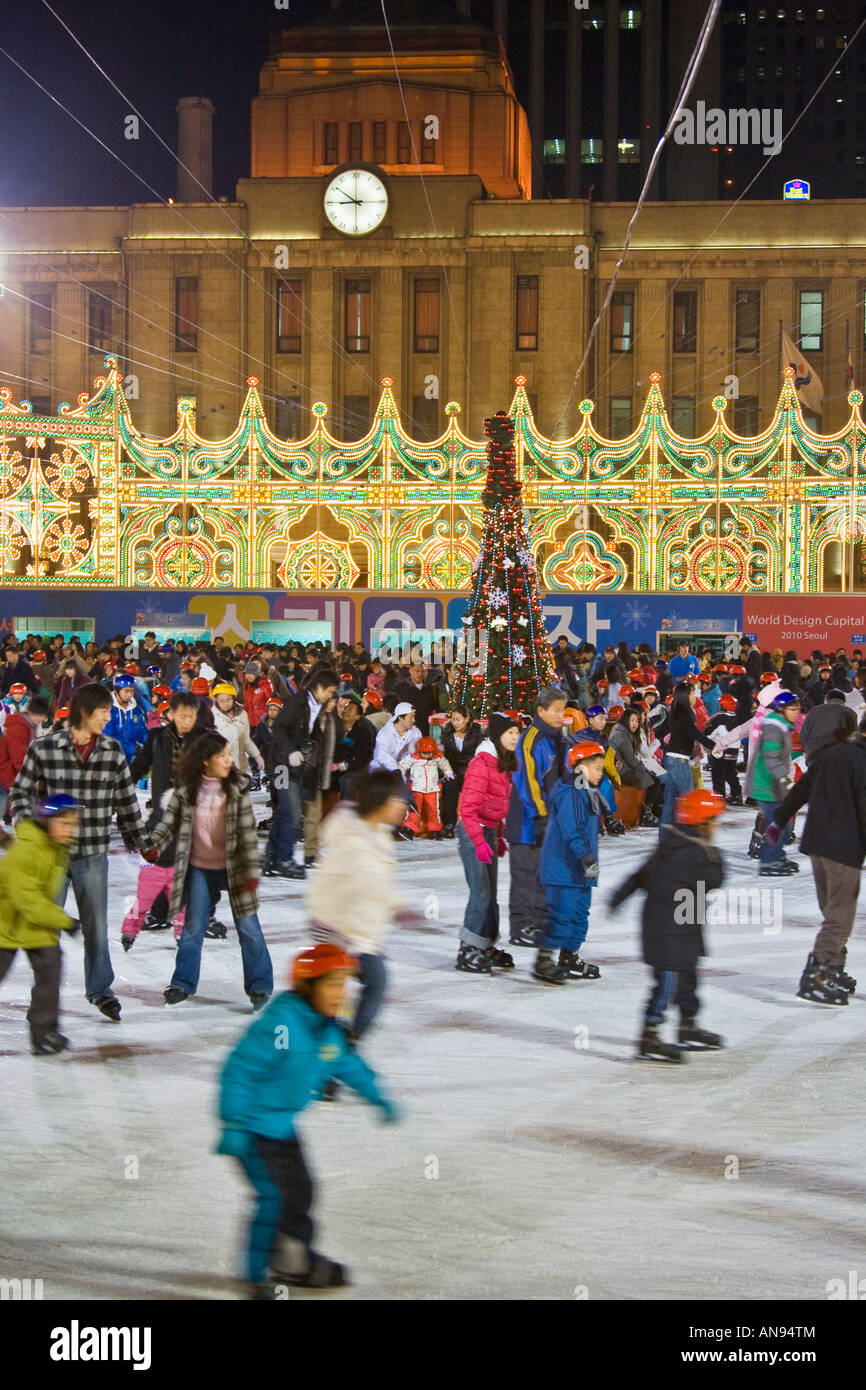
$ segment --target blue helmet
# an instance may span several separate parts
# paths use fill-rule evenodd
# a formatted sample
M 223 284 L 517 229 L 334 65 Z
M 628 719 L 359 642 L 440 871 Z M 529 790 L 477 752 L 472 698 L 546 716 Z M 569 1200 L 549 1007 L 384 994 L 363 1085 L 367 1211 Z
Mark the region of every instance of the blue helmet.
M 785 690 L 778 693 L 771 702 L 772 709 L 782 709 L 793 704 L 800 704 L 799 696 L 789 691 Z
M 75 798 L 65 794 L 58 794 L 46 798 L 40 803 L 37 814 L 38 819 L 47 819 L 73 811 L 78 811 L 82 809 L 83 803 Z
M 606 711 L 602 705 L 592 705 L 585 711 L 587 718 L 592 718 L 597 716 L 606 714 Z
M 169 642 L 160 645 L 157 650 L 160 655 L 172 655 L 174 651 L 173 643 Z
M 113 683 L 114 689 L 131 688 L 135 688 L 136 681 L 132 676 L 125 673 L 120 673 L 114 677 Z
M 157 664 L 152 664 L 146 667 L 145 672 L 146 677 L 156 677 L 161 676 L 161 667 Z

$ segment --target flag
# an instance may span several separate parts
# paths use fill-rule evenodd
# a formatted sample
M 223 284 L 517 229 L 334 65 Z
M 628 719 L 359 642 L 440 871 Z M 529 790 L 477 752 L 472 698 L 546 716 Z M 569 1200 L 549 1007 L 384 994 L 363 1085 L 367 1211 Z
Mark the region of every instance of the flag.
M 783 363 L 794 368 L 795 372 L 794 384 L 802 406 L 816 414 L 821 414 L 824 394 L 823 385 L 815 370 L 810 365 L 800 350 L 793 342 L 787 333 L 783 330 L 782 335 L 782 353 Z

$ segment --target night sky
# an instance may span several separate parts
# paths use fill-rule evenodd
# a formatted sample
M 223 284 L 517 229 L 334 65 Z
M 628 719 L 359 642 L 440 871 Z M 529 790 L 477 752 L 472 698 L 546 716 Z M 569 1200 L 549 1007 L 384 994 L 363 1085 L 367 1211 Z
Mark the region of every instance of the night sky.
M 94 58 L 174 151 L 177 132 L 176 102 L 182 96 L 208 96 L 214 104 L 214 195 L 234 195 L 236 181 L 249 173 L 249 113 L 271 32 L 330 14 L 330 0 L 290 0 L 289 10 L 276 10 L 272 0 L 146 0 L 109 4 L 104 0 L 50 0 L 53 6 Z M 176 193 L 176 163 L 142 125 L 138 142 L 124 139 L 124 118 L 130 110 L 39 0 L 4 0 L 0 46 L 136 172 L 129 173 L 0 53 L 0 129 L 4 135 L 0 175 L 0 205 L 108 205 L 161 200 Z

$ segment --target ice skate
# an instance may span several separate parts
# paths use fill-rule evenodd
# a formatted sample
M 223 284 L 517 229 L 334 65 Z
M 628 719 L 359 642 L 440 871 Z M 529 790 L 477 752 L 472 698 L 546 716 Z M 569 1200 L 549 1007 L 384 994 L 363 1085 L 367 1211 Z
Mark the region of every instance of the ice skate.
M 215 918 L 211 918 L 204 932 L 205 937 L 212 939 L 226 939 L 228 931 L 227 927 Z
M 185 991 L 175 986 L 169 986 L 163 991 L 164 1003 L 167 1005 L 174 1005 L 186 1000 L 189 996 Z
M 262 877 L 278 877 L 297 880 L 306 879 L 306 868 L 302 865 L 296 865 L 293 860 L 277 861 L 267 859 L 262 863 Z
M 657 827 L 659 823 L 658 817 L 653 813 L 651 809 L 644 804 L 641 808 L 639 822 L 639 826 L 649 828 Z
M 615 836 L 625 835 L 626 831 L 625 827 L 619 819 L 615 817 L 608 817 L 606 824 L 608 834 Z
M 748 851 L 749 857 L 755 859 L 759 857 L 760 851 L 763 841 L 763 836 L 757 830 L 753 830 L 751 836 Z
M 257 834 L 263 837 L 268 835 L 272 827 L 272 817 L 269 817 L 257 823 Z
M 92 1002 L 95 1007 L 107 1018 L 111 1021 L 119 1023 L 121 1016 L 121 1005 L 119 1000 L 113 995 L 107 993 L 97 997 Z
M 455 968 L 466 973 L 492 974 L 492 964 L 488 951 L 467 945 L 461 945 L 459 949 Z
M 48 1030 L 38 1041 L 32 1041 L 31 1048 L 32 1055 L 55 1055 L 69 1048 L 70 1044 L 68 1039 L 57 1030 Z
M 339 1084 L 336 1079 L 330 1078 L 325 1084 L 322 1091 L 320 1099 L 324 1102 L 333 1102 L 337 1100 L 339 1092 Z
M 318 1288 L 322 1289 L 345 1286 L 348 1282 L 348 1272 L 344 1266 L 305 1246 L 302 1241 L 285 1236 L 280 1239 L 274 1254 L 270 1277 L 276 1284 L 283 1283 L 293 1287 Z
M 136 940 L 136 935 L 121 933 L 121 944 L 124 951 L 126 953 L 132 948 Z
M 571 952 L 564 949 L 560 951 L 558 963 L 560 969 L 565 971 L 570 979 L 600 979 L 600 970 L 597 965 L 583 960 L 580 956 L 578 951 Z
M 499 948 L 493 947 L 487 951 L 488 958 L 492 966 L 499 969 L 508 970 L 513 970 L 515 967 L 515 962 L 511 954 Z
M 845 989 L 849 995 L 853 995 L 856 990 L 857 982 L 855 978 L 845 972 L 844 964 L 832 967 L 836 973 L 836 977 L 841 987 Z
M 143 930 L 162 930 L 168 928 L 171 924 L 170 920 L 161 913 L 156 912 L 151 908 L 146 915 L 142 927 Z
M 554 962 L 552 951 L 543 948 L 538 951 L 532 972 L 533 977 L 543 983 L 554 985 L 564 985 L 567 981 L 569 975 Z
M 698 1027 L 694 1018 L 689 1019 L 683 1018 L 680 1024 L 678 1036 L 678 1041 L 681 1046 L 694 1050 L 719 1050 L 724 1048 L 724 1041 L 719 1034 Z
M 728 803 L 731 806 L 742 807 L 744 804 L 743 798 L 741 794 L 729 796 Z
M 260 1011 L 268 1002 L 271 997 L 269 993 L 262 991 L 253 991 L 248 995 L 254 1012 Z
M 792 861 L 784 858 L 760 865 L 759 876 L 789 876 L 799 872 L 799 866 Z
M 516 932 L 512 932 L 510 936 L 509 944 L 515 946 L 537 947 L 538 943 L 538 935 L 537 931 L 527 928 L 519 928 Z
M 669 1044 L 660 1039 L 658 1034 L 659 1024 L 645 1023 L 643 1034 L 638 1044 L 638 1058 L 653 1060 L 659 1060 L 671 1063 L 682 1063 L 686 1061 L 686 1054 L 684 1049 L 675 1044 Z
M 827 963 L 818 962 L 814 954 L 810 954 L 799 983 L 797 997 L 812 1002 L 834 1006 L 847 1006 L 849 999 L 849 992 L 841 983 L 838 977 L 837 968 Z

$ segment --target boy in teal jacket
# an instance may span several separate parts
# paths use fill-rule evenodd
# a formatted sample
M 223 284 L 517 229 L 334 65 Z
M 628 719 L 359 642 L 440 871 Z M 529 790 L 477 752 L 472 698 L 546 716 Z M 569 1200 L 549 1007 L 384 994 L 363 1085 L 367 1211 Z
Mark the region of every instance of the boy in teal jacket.
M 374 1072 L 352 1048 L 336 1017 L 342 1004 L 347 976 L 355 971 L 358 962 L 334 945 L 320 944 L 302 951 L 293 964 L 293 991 L 278 994 L 254 1022 L 228 1057 L 222 1074 L 219 1114 L 224 1128 L 217 1152 L 237 1157 L 258 1197 L 249 1232 L 247 1274 L 255 1298 L 275 1298 L 279 1285 L 319 1288 L 337 1287 L 349 1282 L 344 1267 L 312 1250 L 313 1224 L 310 1214 L 313 1192 L 312 1181 L 295 1128 L 296 1116 L 313 1100 L 320 1099 L 328 1080 L 336 1077 L 382 1110 L 385 1121 L 396 1120 L 396 1109 L 380 1092 Z

